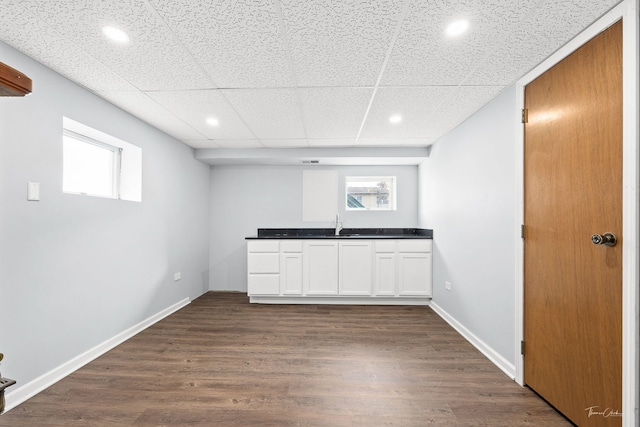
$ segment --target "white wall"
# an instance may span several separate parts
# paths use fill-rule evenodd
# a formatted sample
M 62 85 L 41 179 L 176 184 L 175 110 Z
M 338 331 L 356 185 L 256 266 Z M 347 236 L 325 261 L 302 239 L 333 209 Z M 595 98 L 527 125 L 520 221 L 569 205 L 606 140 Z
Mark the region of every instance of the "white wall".
M 513 365 L 515 361 L 515 239 L 517 234 L 515 188 L 515 151 L 518 120 L 515 88 L 511 86 L 482 109 L 435 144 L 428 159 L 420 165 L 420 225 L 434 230 L 434 245 L 433 300 L 435 304 L 483 342 L 489 348 Z M 445 281 L 452 282 L 452 291 L 445 290 Z
M 210 290 L 234 290 L 247 292 L 246 265 L 246 246 L 245 237 L 255 235 L 258 228 L 274 228 L 333 227 L 332 223 L 311 223 L 302 221 L 302 172 L 305 168 L 294 166 L 213 166 L 211 172 L 211 196 L 210 263 L 211 273 Z M 329 166 L 323 167 L 306 168 L 310 170 L 326 169 L 339 171 L 339 214 L 345 228 L 418 227 L 417 181 L 418 175 L 418 166 Z M 397 210 L 388 212 L 376 211 L 363 212 L 345 211 L 344 204 L 345 197 L 344 177 L 352 175 L 397 175 Z
M 8 394 L 149 317 L 186 298 L 194 298 L 208 290 L 209 166 L 195 160 L 191 149 L 113 106 L 0 42 L 0 57 L 2 61 L 26 74 L 33 80 L 34 93 L 24 98 L 0 98 L 0 351 L 5 354 L 1 374 L 19 381 Z M 141 147 L 143 159 L 143 203 L 62 194 L 62 119 L 63 115 Z M 27 202 L 26 196 L 28 180 L 41 183 L 41 202 Z M 174 283 L 173 273 L 182 272 L 182 281 Z

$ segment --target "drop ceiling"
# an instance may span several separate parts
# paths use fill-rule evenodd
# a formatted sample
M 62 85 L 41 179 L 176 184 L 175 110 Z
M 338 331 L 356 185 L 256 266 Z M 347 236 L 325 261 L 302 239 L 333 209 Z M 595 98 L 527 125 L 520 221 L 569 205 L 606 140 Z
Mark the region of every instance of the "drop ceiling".
M 615 5 L 620 0 L 542 0 L 534 1 L 492 0 L 237 0 L 233 1 L 153 0 L 85 1 L 0 0 L 1 40 L 89 90 L 192 147 L 206 149 L 361 147 L 428 147 Z M 100 30 L 108 24 L 126 31 L 131 41 L 123 46 L 108 41 Z M 462 17 L 471 22 L 468 32 L 454 38 L 444 35 L 447 24 Z M 389 116 L 401 114 L 401 123 L 389 123 Z M 214 117 L 217 127 L 206 123 Z

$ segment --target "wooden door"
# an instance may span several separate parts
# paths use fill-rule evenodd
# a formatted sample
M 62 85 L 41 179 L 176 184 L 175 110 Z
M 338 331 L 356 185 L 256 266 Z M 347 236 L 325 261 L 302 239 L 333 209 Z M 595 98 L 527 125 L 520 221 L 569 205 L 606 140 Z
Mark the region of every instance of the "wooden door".
M 524 88 L 528 121 L 525 125 L 524 173 L 525 187 L 524 294 L 524 382 L 577 425 L 621 425 L 622 401 L 622 244 L 620 240 L 622 223 L 622 22 L 618 22 Z M 618 237 L 618 244 L 611 247 L 592 243 L 592 235 L 610 232 Z

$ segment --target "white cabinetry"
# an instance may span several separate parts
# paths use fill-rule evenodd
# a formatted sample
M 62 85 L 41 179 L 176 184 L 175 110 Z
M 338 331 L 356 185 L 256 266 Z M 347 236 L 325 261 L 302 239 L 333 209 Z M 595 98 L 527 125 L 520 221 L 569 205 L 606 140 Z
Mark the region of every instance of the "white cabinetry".
M 394 240 L 374 240 L 375 254 L 374 291 L 377 296 L 395 296 L 397 285 L 397 257 L 396 252 L 397 242 Z
M 279 246 L 280 242 L 276 240 L 271 240 L 267 241 L 252 241 L 248 242 L 248 257 L 247 261 L 248 269 L 248 295 L 278 295 L 280 286 L 280 273 Z
M 282 240 L 280 246 L 280 291 L 282 295 L 301 295 L 303 288 L 303 245 L 301 240 Z
M 315 240 L 304 241 L 303 245 L 304 261 L 303 259 L 304 279 L 304 286 L 306 295 L 338 295 L 338 242 L 334 240 L 319 239 Z
M 357 240 L 353 241 L 339 241 L 339 295 L 371 295 L 372 289 L 372 271 L 373 267 L 372 258 L 372 245 L 371 241 L 366 241 Z
M 248 240 L 248 292 L 252 302 L 301 303 L 333 303 L 384 304 L 427 304 L 432 292 L 432 241 L 428 239 L 327 239 L 316 239 Z
M 398 242 L 398 295 L 403 296 L 431 296 L 432 290 L 432 240 L 403 240 Z

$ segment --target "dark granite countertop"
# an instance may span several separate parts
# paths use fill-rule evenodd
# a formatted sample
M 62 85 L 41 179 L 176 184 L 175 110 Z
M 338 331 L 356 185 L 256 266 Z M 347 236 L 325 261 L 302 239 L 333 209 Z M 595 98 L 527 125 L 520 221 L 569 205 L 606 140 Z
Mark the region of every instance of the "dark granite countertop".
M 331 228 L 258 228 L 256 236 L 250 236 L 245 239 L 433 239 L 433 230 L 429 229 L 411 228 L 345 228 L 341 230 L 339 235 L 335 235 L 335 229 Z

